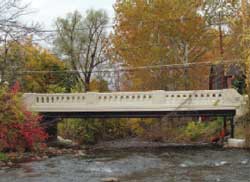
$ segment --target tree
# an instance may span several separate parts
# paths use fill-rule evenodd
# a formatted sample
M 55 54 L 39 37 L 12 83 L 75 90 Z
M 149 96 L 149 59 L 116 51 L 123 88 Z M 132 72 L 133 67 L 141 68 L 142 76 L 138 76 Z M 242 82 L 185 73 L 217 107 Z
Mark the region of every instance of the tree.
M 100 80 L 94 79 L 93 79 L 90 84 L 90 90 L 92 91 L 103 92 L 107 92 L 109 91 L 108 82 L 104 80 L 98 79 Z
M 80 86 L 85 91 L 90 91 L 90 84 L 93 73 L 96 68 L 101 65 L 107 60 L 104 54 L 104 52 L 107 40 L 106 41 L 107 35 L 106 37 L 105 27 L 108 22 L 108 17 L 105 11 L 101 10 L 89 10 L 86 12 L 86 16 L 82 16 L 79 12 L 76 11 L 68 14 L 66 18 L 58 18 L 56 22 L 57 33 L 56 38 L 54 43 L 56 52 L 61 54 L 63 58 L 67 61 L 69 67 L 73 70 L 77 70 L 76 77 Z
M 213 27 L 218 27 L 219 35 L 219 43 L 220 55 L 223 59 L 224 53 L 224 47 L 223 43 L 224 33 L 223 27 L 225 30 L 230 23 L 231 18 L 237 16 L 239 8 L 239 0 L 230 0 L 232 1 L 224 0 L 219 0 L 221 1 L 215 0 L 204 0 L 202 8 L 207 24 Z
M 5 56 L 8 58 L 6 63 L 11 66 L 5 68 L 7 73 L 5 77 L 5 81 L 12 85 L 17 81 L 19 81 L 21 85 L 21 92 L 37 92 L 41 93 L 52 92 L 70 92 L 70 89 L 76 84 L 70 79 L 72 75 L 66 72 L 66 67 L 63 61 L 58 58 L 47 50 L 37 45 L 32 44 L 31 40 L 29 39 L 22 42 L 18 42 L 13 41 L 8 43 L 8 54 Z M 0 51 L 2 50 L 0 46 Z
M 22 17 L 31 13 L 28 9 L 28 4 L 24 4 L 21 0 L 0 0 L 0 44 L 1 48 L 0 57 L 0 84 L 1 84 L 7 81 L 6 76 L 8 77 L 8 73 L 9 69 L 8 68 L 15 70 L 15 67 L 12 65 L 19 64 L 8 61 L 9 47 L 10 43 L 9 42 L 13 41 L 17 42 L 21 41 L 29 35 L 36 33 L 39 27 L 37 24 L 25 24 L 19 20 L 22 18 Z
M 47 138 L 47 134 L 44 131 L 39 125 L 40 123 L 41 117 L 37 115 L 26 110 L 25 105 L 24 107 L 22 103 L 22 99 L 18 93 L 19 89 L 19 86 L 17 82 L 11 90 L 5 87 L 0 87 L 0 146 L 0 151 L 18 151 L 35 150 L 39 150 L 44 147 L 44 143 Z
M 115 5 L 116 19 L 115 33 L 112 37 L 113 42 L 113 50 L 118 56 L 122 60 L 129 66 L 165 65 L 166 64 L 184 64 L 185 66 L 180 69 L 165 69 L 137 71 L 129 75 L 134 81 L 132 85 L 136 89 L 163 89 L 167 90 L 186 89 L 197 89 L 197 81 L 203 76 L 205 77 L 209 70 L 208 68 L 197 67 L 193 69 L 189 69 L 188 64 L 205 60 L 211 57 L 211 53 L 213 42 L 216 37 L 212 36 L 217 30 L 207 27 L 205 20 L 198 12 L 201 7 L 201 2 L 197 1 L 183 1 L 179 0 L 169 1 L 153 0 L 155 1 L 133 0 L 124 1 L 118 0 Z M 196 75 L 199 75 L 198 80 Z

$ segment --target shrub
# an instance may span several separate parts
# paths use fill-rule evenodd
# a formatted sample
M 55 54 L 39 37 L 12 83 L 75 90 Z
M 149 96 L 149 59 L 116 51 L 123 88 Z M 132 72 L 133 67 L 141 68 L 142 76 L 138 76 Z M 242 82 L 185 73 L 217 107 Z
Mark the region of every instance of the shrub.
M 118 119 L 65 119 L 65 120 L 58 124 L 58 134 L 64 138 L 67 138 L 81 144 L 92 144 L 96 143 L 100 140 L 108 140 L 121 138 L 128 135 L 129 131 L 126 122 L 126 120 Z
M 250 148 L 250 123 L 249 123 L 245 126 L 244 130 L 246 143 L 246 147 Z
M 186 137 L 192 141 L 202 140 L 207 141 L 209 141 L 211 137 L 215 136 L 213 135 L 218 135 L 220 131 L 222 128 L 222 120 L 218 118 L 218 119 L 214 121 L 202 122 L 195 122 L 193 121 L 188 123 L 186 127 L 184 129 L 184 137 Z
M 237 122 L 238 121 L 243 129 L 243 133 L 245 140 L 246 138 L 246 143 L 247 147 L 250 147 L 250 112 L 247 113 L 239 118 L 238 118 Z
M 205 133 L 206 129 L 206 127 L 205 123 L 200 123 L 192 121 L 193 122 L 188 123 L 188 124 L 184 131 L 185 135 L 192 140 L 198 140 L 196 139 L 201 138 L 201 136 Z
M 34 150 L 38 150 L 43 148 L 44 146 L 43 142 L 47 139 L 47 135 L 39 125 L 40 123 L 41 117 L 37 115 L 26 110 L 22 103 L 22 99 L 18 93 L 19 88 L 19 84 L 17 82 L 10 92 L 5 86 L 0 89 L 0 151 L 17 151 Z
M 177 121 L 173 119 L 168 119 L 167 121 L 163 121 L 156 119 L 67 119 L 62 122 L 58 124 L 58 134 L 64 138 L 67 138 L 79 143 L 89 144 L 93 144 L 101 140 L 109 140 L 122 138 L 130 136 L 134 136 L 143 138 L 150 141 L 179 142 L 185 142 L 196 141 L 209 142 L 212 137 L 219 134 L 223 126 L 222 122 L 223 120 L 219 119 L 214 121 L 202 122 L 188 122 L 188 120 L 181 121 Z
M 7 161 L 8 160 L 8 156 L 7 158 L 6 154 L 0 152 L 0 161 Z

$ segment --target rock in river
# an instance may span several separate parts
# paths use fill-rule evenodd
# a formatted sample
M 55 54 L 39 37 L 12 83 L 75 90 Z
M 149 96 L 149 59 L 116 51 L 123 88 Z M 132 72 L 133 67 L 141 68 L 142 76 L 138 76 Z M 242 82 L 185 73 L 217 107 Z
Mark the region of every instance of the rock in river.
M 119 182 L 119 179 L 117 178 L 112 178 L 114 177 L 110 178 L 104 178 L 100 181 L 105 182 Z

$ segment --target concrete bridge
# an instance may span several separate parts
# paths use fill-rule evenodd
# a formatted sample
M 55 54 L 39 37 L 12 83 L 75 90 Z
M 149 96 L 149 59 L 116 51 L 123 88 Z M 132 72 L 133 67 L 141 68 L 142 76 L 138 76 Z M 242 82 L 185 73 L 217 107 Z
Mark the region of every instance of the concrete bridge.
M 24 94 L 24 100 L 29 110 L 40 113 L 48 118 L 127 118 L 133 118 L 137 117 L 144 118 L 180 117 L 187 116 L 221 116 L 225 118 L 225 120 L 230 120 L 231 126 L 231 132 L 233 137 L 234 123 L 233 118 L 244 113 L 244 106 L 246 103 L 244 97 L 239 94 L 233 89 L 225 89 L 223 90 L 206 90 L 184 91 L 166 91 L 158 90 L 160 91 L 137 92 L 122 92 L 100 93 L 95 92 L 81 93 L 74 93 L 66 94 L 62 93 L 54 94 L 48 94 L 28 93 Z

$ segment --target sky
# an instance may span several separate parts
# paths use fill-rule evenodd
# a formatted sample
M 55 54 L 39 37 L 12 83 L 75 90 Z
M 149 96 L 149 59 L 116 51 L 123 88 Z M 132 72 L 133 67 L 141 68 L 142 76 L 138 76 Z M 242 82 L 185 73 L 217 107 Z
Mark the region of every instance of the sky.
M 77 10 L 83 13 L 88 9 L 102 9 L 106 10 L 108 14 L 111 19 L 114 18 L 114 13 L 113 6 L 115 2 L 115 0 L 23 0 L 24 3 L 30 3 L 29 11 L 34 11 L 34 13 L 25 17 L 25 21 L 34 22 L 38 22 L 42 25 L 44 29 L 53 29 L 53 25 L 57 17 L 63 17 L 68 13 Z

